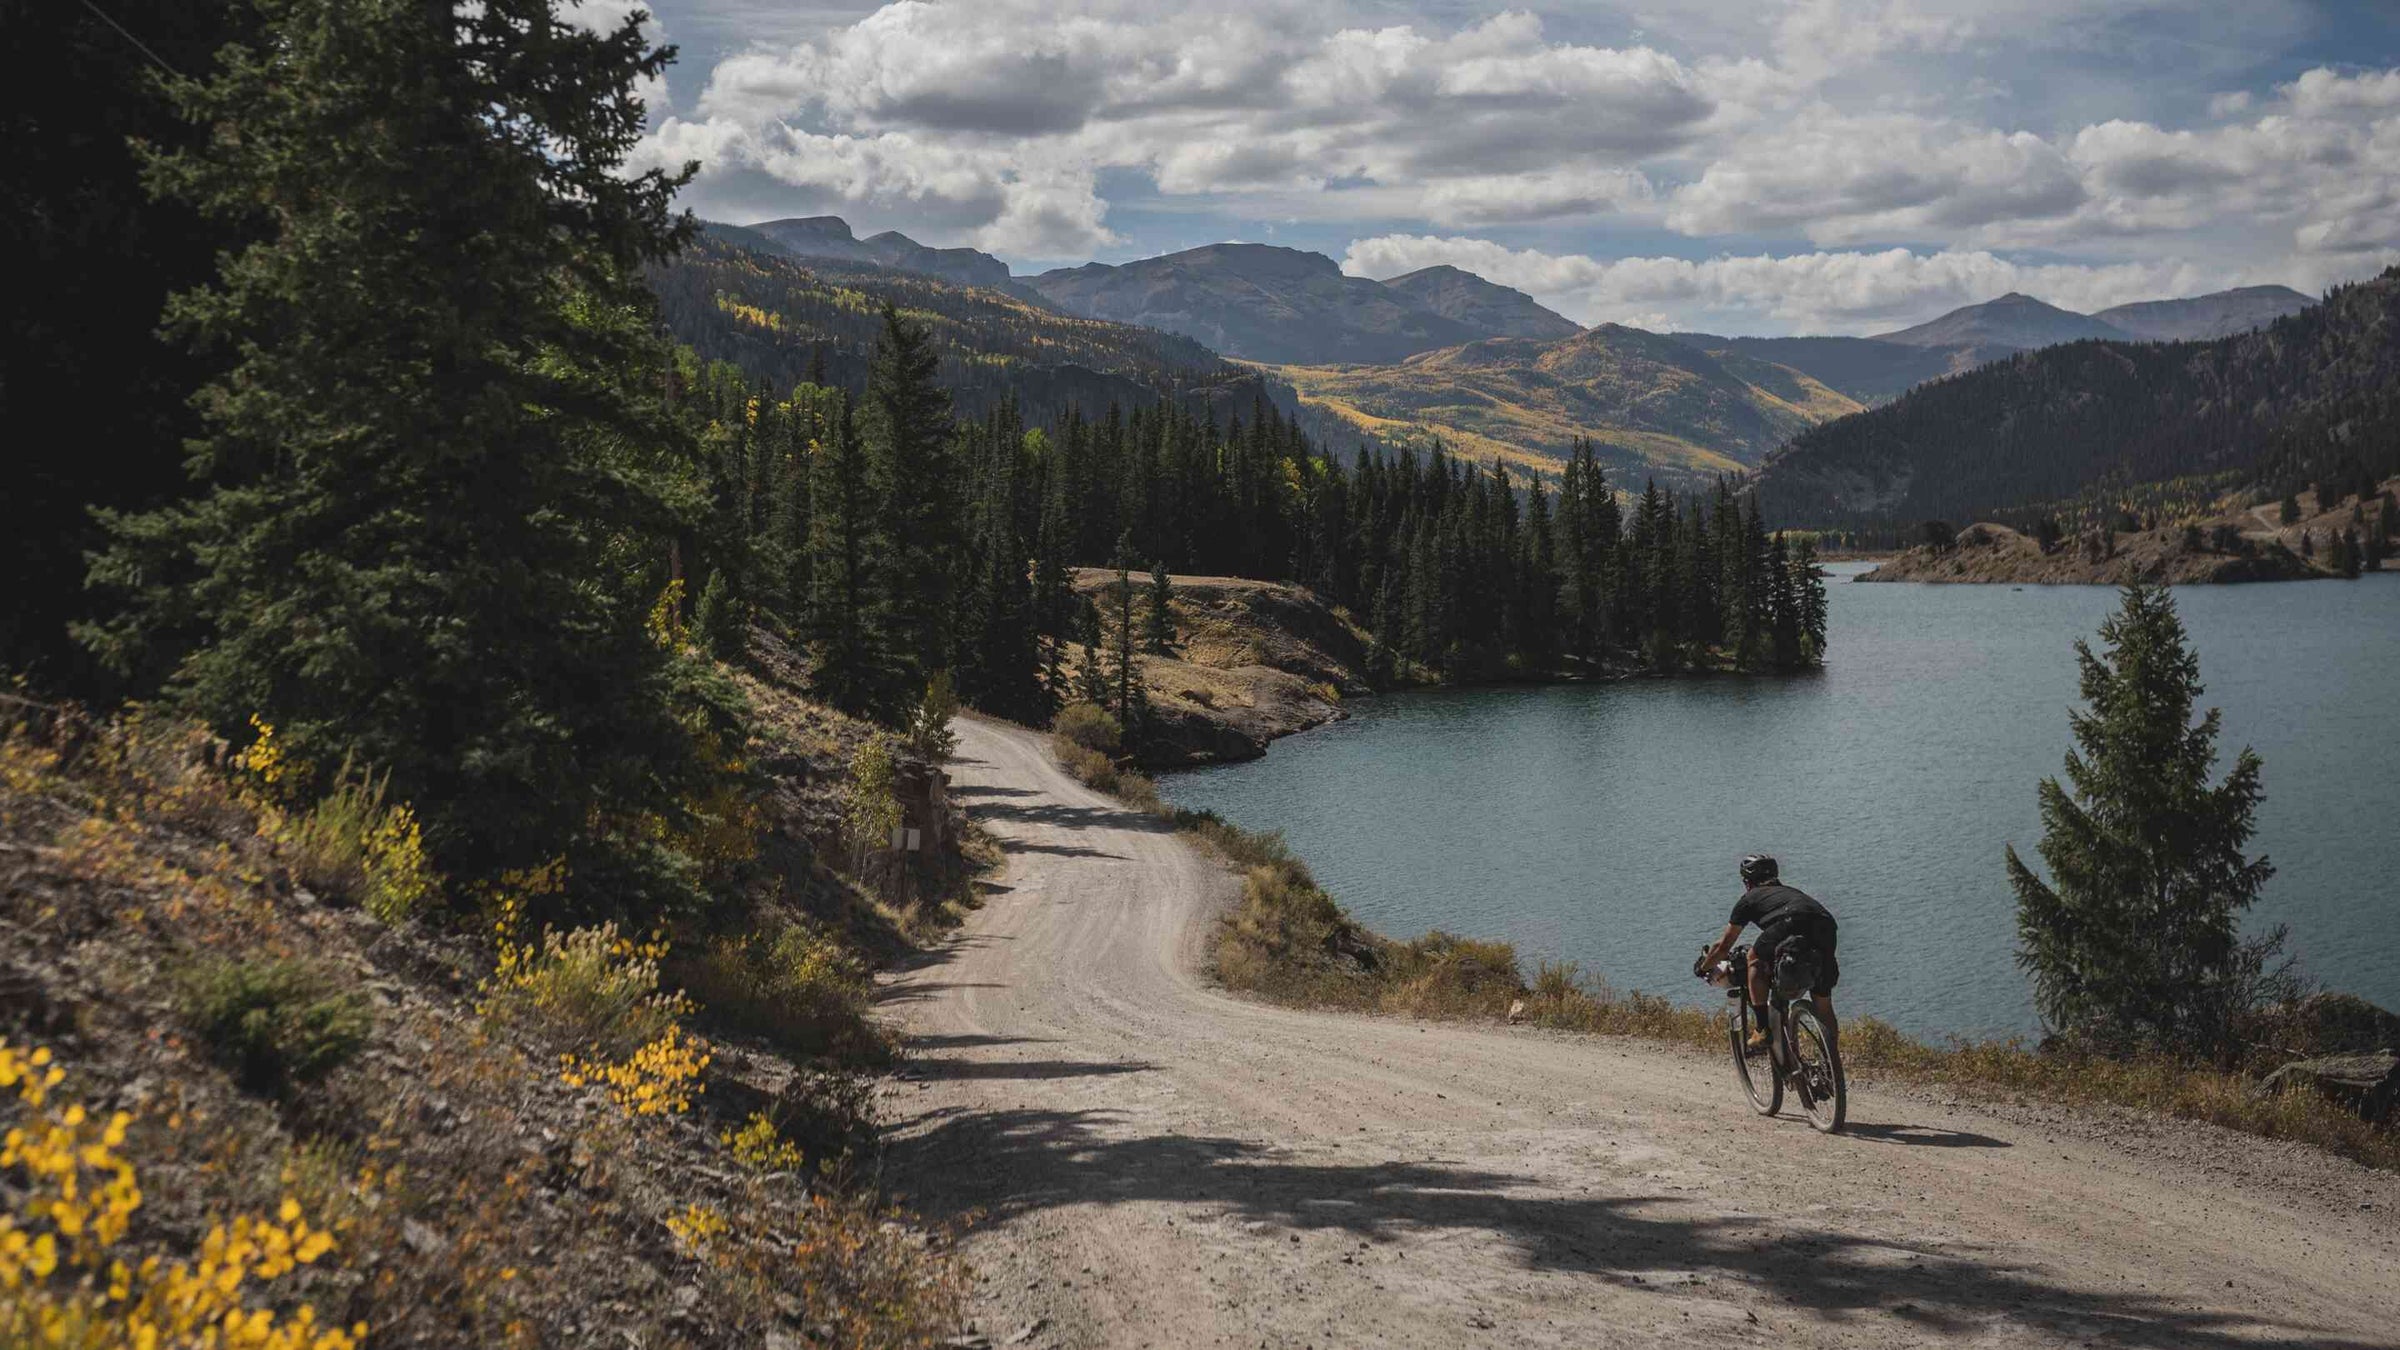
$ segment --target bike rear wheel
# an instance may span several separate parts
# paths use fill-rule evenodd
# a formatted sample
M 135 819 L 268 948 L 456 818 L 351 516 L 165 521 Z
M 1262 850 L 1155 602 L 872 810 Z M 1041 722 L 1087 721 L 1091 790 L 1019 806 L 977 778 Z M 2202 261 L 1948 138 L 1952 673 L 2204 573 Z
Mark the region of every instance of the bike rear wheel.
M 1795 1003 L 1785 1014 L 1790 1026 L 1792 1051 L 1796 1061 L 1792 1070 L 1795 1091 L 1813 1127 L 1828 1134 L 1840 1130 L 1846 1119 L 1846 1081 L 1838 1050 L 1838 1041 L 1807 1003 Z
M 1770 1054 L 1753 1061 L 1745 1052 L 1747 1039 L 1753 1027 L 1750 1010 L 1746 1000 L 1735 999 L 1727 1019 L 1731 1051 L 1738 1077 L 1755 1111 L 1761 1115 L 1772 1116 L 1780 1109 L 1783 1092 L 1782 1075 L 1778 1072 Z

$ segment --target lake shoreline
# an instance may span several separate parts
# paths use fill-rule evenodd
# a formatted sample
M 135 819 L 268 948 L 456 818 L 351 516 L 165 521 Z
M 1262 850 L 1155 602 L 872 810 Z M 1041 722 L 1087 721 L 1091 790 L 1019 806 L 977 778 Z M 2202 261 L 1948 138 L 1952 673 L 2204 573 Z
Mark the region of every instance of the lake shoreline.
M 2037 785 L 2060 772 L 2076 690 L 2075 640 L 2090 638 L 2114 604 L 2107 588 L 1833 586 L 1832 664 L 1807 678 L 1679 679 L 1615 672 L 1608 678 L 1415 688 L 1357 700 L 1303 741 L 1248 761 L 1181 768 L 1158 779 L 1167 799 L 1258 829 L 1280 828 L 1364 922 L 1383 932 L 1466 931 L 1514 942 L 1532 958 L 1576 960 L 1622 987 L 1675 990 L 1697 915 L 1721 924 L 1731 860 L 1753 850 L 1778 853 L 1797 884 L 1831 903 L 1845 924 L 1845 967 L 1874 990 L 1874 1010 L 1917 1036 L 2034 1034 L 2039 1024 L 2013 964 L 2014 912 L 2000 853 L 2008 843 L 2029 857 L 2040 835 Z M 2375 842 L 2400 790 L 2367 747 L 2387 738 L 2392 672 L 2400 671 L 2400 581 L 2389 573 L 2360 585 L 2276 591 L 2211 586 L 2177 593 L 2202 663 L 2203 704 L 2225 710 L 2224 755 L 2252 745 L 2267 762 L 2259 846 L 2278 866 L 2256 922 L 2291 924 L 2303 966 L 2326 985 L 2400 1007 L 2400 943 L 2338 897 L 2348 877 L 2377 870 Z M 1942 897 L 1939 925 L 1922 922 L 1928 897 Z

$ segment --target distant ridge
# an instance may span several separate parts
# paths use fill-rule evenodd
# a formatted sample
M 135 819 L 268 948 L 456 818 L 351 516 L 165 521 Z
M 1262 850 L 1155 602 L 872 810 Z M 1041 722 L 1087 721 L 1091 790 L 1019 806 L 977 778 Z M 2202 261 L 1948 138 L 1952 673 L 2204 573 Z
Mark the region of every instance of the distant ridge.
M 2126 339 L 2136 335 L 2095 317 L 2064 310 L 2022 293 L 2012 292 L 1991 301 L 1954 310 L 1928 322 L 1897 331 L 1875 335 L 1874 340 L 1913 346 L 1971 346 L 2028 349 L 2091 338 Z
M 1495 335 L 1492 331 L 1449 317 L 1380 282 L 1344 274 L 1333 259 L 1317 253 L 1255 243 L 1221 243 L 1118 265 L 1095 263 L 1038 274 L 1025 282 L 1057 308 L 1072 314 L 1152 327 L 1192 337 L 1229 356 L 1279 364 L 1392 363 L 1414 354 Z
M 2138 337 L 2157 340 L 2198 340 L 2215 339 L 2258 328 L 2317 303 L 2312 297 L 2282 285 L 2262 285 L 2234 289 L 2185 299 L 2131 303 L 2100 311 L 2091 316 Z
M 1006 288 L 1013 281 L 1009 266 L 994 256 L 967 248 L 930 248 L 896 231 L 887 231 L 862 240 L 855 238 L 849 224 L 838 216 L 778 219 L 740 227 L 797 257 L 816 258 L 911 271 L 969 285 Z

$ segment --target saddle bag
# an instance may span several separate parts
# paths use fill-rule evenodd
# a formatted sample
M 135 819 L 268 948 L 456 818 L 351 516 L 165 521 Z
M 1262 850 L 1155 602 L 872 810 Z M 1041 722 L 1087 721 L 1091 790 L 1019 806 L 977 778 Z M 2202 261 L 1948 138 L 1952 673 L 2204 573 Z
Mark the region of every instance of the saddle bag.
M 1779 1000 L 1795 1000 L 1808 995 L 1815 985 L 1818 967 L 1814 954 L 1800 943 L 1786 943 L 1777 953 L 1772 972 L 1773 991 Z

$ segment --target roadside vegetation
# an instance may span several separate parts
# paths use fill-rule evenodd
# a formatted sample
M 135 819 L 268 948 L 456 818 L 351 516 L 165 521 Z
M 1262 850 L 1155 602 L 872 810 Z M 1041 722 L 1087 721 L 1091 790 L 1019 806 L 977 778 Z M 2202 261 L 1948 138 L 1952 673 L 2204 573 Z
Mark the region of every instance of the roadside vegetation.
M 312 886 L 329 818 L 371 836 L 376 821 L 281 796 L 270 724 L 240 753 L 179 720 L 104 718 L 11 696 L 0 744 L 0 1015 L 0 1343 L 250 1345 L 335 1350 L 389 1343 L 572 1344 L 605 1325 L 658 1344 L 757 1345 L 761 1336 L 841 1346 L 926 1346 L 957 1332 L 963 1282 L 942 1235 L 913 1227 L 881 1197 L 871 1071 L 892 1053 L 886 1032 L 869 1021 L 868 930 L 896 945 L 920 902 L 884 900 L 798 852 L 833 786 L 761 802 L 751 849 L 793 865 L 749 870 L 742 917 L 680 918 L 645 931 L 543 920 L 574 880 L 555 866 L 467 885 L 425 871 L 416 878 L 427 913 L 474 913 L 475 923 L 428 922 L 375 904 L 373 889 Z M 807 759 L 811 749 L 766 735 L 751 747 L 768 760 Z M 231 1315 L 249 1338 L 205 1339 Z M 831 730 L 873 736 L 817 708 Z M 839 742 L 815 751 L 839 766 Z
M 1841 1049 L 1854 1081 L 1891 1081 L 2142 1111 L 2315 1145 L 2376 1168 L 2400 1169 L 2400 1131 L 2299 1078 L 2270 1088 L 2267 1076 L 2289 1063 L 2380 1045 L 2387 1047 L 2400 1019 L 2352 997 L 2309 994 L 2280 954 L 2279 929 L 2243 938 L 2235 922 L 2272 869 L 2243 852 L 2259 795 L 2257 758 L 2244 750 L 2223 782 L 2210 783 L 2217 715 L 2192 718 L 2199 674 L 2164 590 L 2134 586 L 2102 631 L 2104 654 L 2079 646 L 2087 710 L 2076 715 L 2068 784 L 2043 783 L 2045 881 L 2011 851 L 2008 866 L 2020 896 L 2021 954 L 2050 1033 L 2041 1040 L 1923 1041 L 1869 1016 L 1843 1022 Z M 1573 964 L 1542 963 L 1528 979 L 1512 945 L 1435 932 L 1402 942 L 1365 929 L 1323 890 L 1278 834 L 1245 831 L 1213 815 L 1166 807 L 1149 781 L 1115 766 L 1114 722 L 1082 705 L 1062 711 L 1052 744 L 1077 779 L 1177 825 L 1225 859 L 1243 878 L 1241 898 L 1222 920 L 1213 948 L 1213 973 L 1229 988 L 1287 1004 L 1416 1017 L 1498 1021 L 1582 1033 L 1641 1036 L 1715 1054 L 1727 1050 L 1723 1013 L 1639 991 L 1621 991 Z M 2171 857 L 2143 846 L 2158 836 L 2184 841 Z

